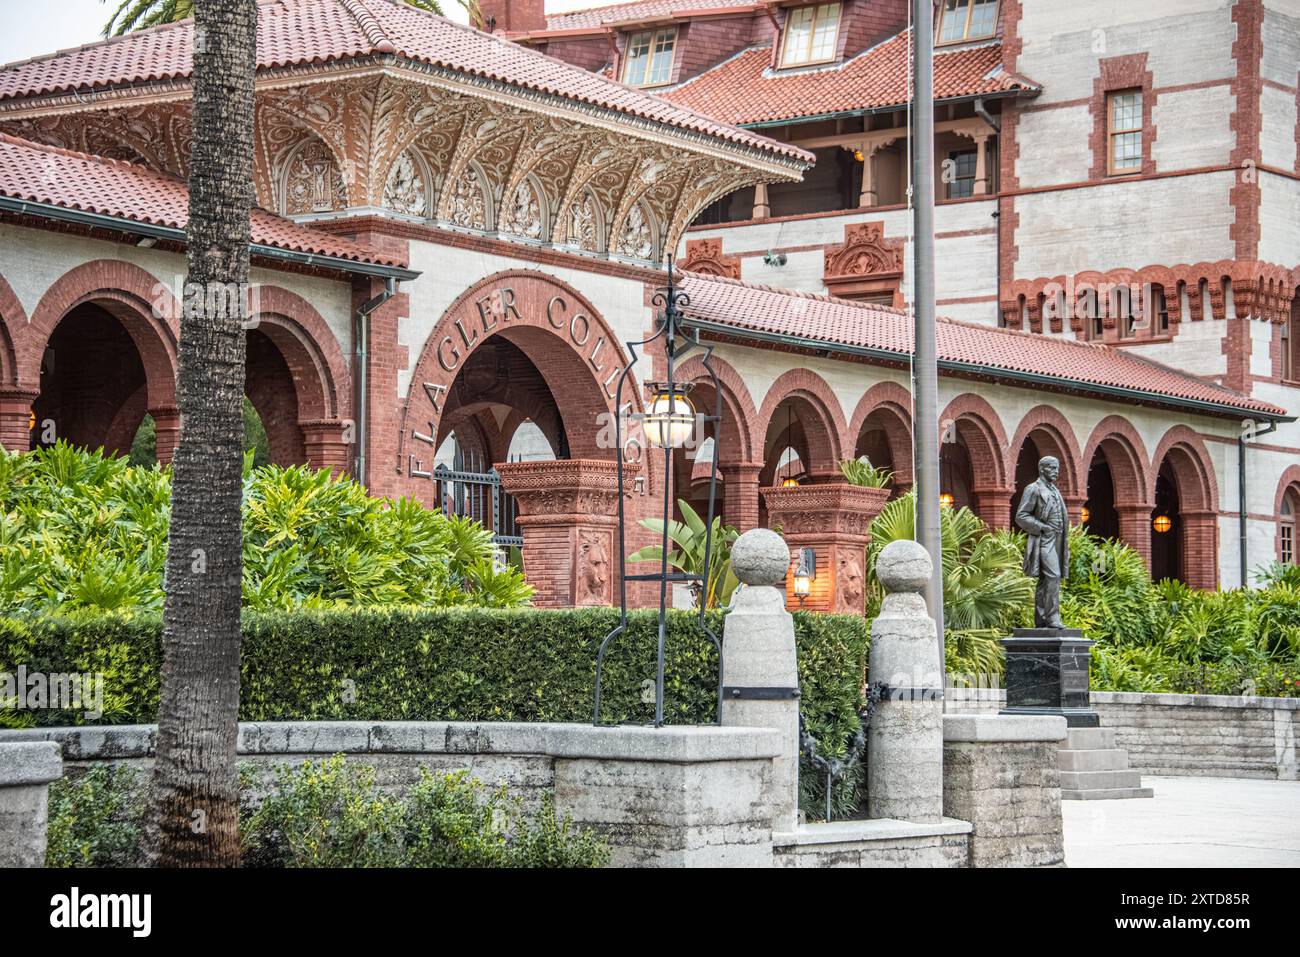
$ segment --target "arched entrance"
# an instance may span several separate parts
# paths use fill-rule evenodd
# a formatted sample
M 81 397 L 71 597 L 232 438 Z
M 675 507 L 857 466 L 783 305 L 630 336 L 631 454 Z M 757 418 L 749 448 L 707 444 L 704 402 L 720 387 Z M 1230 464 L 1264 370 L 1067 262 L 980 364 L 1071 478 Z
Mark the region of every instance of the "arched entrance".
M 689 489 L 689 495 L 677 495 L 689 500 L 701 515 L 707 507 L 708 484 L 713 458 L 717 458 L 717 488 L 715 494 L 715 514 L 728 524 L 742 531 L 759 526 L 760 504 L 758 477 L 762 465 L 756 459 L 752 429 L 757 416 L 753 402 L 739 374 L 727 363 L 715 356 L 710 357 L 711 376 L 698 355 L 688 358 L 678 369 L 679 378 L 692 384 L 690 399 L 699 413 L 709 416 L 716 414 L 721 397 L 721 423 L 707 422 L 704 427 L 704 439 L 692 459 L 680 455 L 674 480 L 678 489 Z M 714 375 L 720 392 L 715 392 Z
M 1005 431 L 996 412 L 986 400 L 972 393 L 967 393 L 952 400 L 940 416 L 940 495 L 951 497 L 953 507 L 969 507 L 991 528 L 1005 528 L 1011 525 L 1011 498 L 1014 490 L 1008 480 L 1003 452 L 1007 445 Z
M 1049 406 L 1038 406 L 1025 414 L 1010 445 L 1017 458 L 1007 465 L 1013 469 L 1015 491 L 1011 501 L 1011 514 L 1013 522 L 1024 488 L 1038 479 L 1038 464 L 1043 457 L 1051 456 L 1057 459 L 1060 467 L 1057 483 L 1066 504 L 1072 522 L 1077 522 L 1086 496 L 1078 471 L 1079 451 L 1073 428 L 1059 411 Z
M 1093 430 L 1085 448 L 1083 460 L 1087 463 L 1085 506 L 1088 516 L 1085 526 L 1092 534 L 1121 540 L 1143 556 L 1150 568 L 1152 539 L 1152 505 L 1149 496 L 1148 460 L 1142 440 L 1131 423 L 1121 416 L 1106 416 Z
M 1153 458 L 1156 464 L 1151 496 L 1153 508 L 1150 514 L 1152 573 L 1155 578 L 1175 578 L 1194 588 L 1215 589 L 1218 581 L 1218 493 L 1212 464 L 1200 437 L 1188 427 L 1180 425 L 1171 429 L 1162 440 Z
M 615 421 L 615 394 L 626 360 L 618 339 L 594 307 L 573 286 L 532 270 L 513 270 L 487 277 L 461 295 L 433 328 L 416 363 L 402 416 L 398 450 L 399 490 L 429 504 L 447 507 L 436 473 L 436 462 L 453 448 L 459 451 L 459 461 L 496 465 L 504 492 L 513 495 L 522 532 L 524 574 L 537 590 L 534 603 L 543 606 L 610 604 L 614 598 L 617 499 Z M 646 500 L 653 497 L 652 462 L 644 460 L 635 433 L 625 436 L 623 453 L 629 469 L 627 485 L 639 490 L 627 498 L 630 548 L 643 544 L 635 527 Z M 513 443 L 525 423 L 535 429 L 553 457 L 507 462 Z M 641 383 L 627 380 L 622 398 L 624 413 L 642 409 Z
M 911 397 L 905 388 L 895 383 L 879 383 L 871 388 L 859 402 L 850 427 L 850 434 L 855 436 L 854 458 L 866 457 L 874 467 L 886 469 L 892 473 L 891 498 L 907 493 L 912 484 L 913 454 L 912 450 Z
M 102 446 L 108 454 L 127 455 L 145 413 L 153 415 L 158 433 L 157 452 L 160 461 L 170 461 L 179 427 L 175 393 L 177 338 L 173 298 L 151 275 L 128 263 L 98 261 L 75 267 L 50 286 L 33 313 L 32 322 L 22 331 L 26 346 L 20 350 L 19 381 L 33 385 L 31 447 L 47 446 L 59 440 L 93 449 Z
M 839 463 L 843 456 L 840 437 L 846 430 L 838 401 L 825 381 L 808 369 L 794 369 L 780 376 L 769 390 L 758 419 L 765 423 L 759 487 L 766 488 L 780 485 L 789 479 L 805 484 L 839 480 Z M 760 512 L 760 524 L 768 524 L 765 505 Z

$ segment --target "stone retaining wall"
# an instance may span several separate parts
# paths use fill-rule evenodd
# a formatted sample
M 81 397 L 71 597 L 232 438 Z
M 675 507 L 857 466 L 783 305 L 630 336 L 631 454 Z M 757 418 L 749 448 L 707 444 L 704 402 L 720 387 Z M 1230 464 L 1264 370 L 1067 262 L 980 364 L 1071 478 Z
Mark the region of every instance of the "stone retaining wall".
M 1297 734 L 1300 730 L 1300 699 L 1227 696 L 1092 692 L 1091 701 L 1101 718 L 1101 726 L 1117 730 L 1117 746 L 1128 751 L 1130 767 L 1144 774 L 1240 777 L 1286 780 L 1297 780 Z M 1000 689 L 947 689 L 944 709 L 949 713 L 995 713 L 1005 705 L 1005 692 Z

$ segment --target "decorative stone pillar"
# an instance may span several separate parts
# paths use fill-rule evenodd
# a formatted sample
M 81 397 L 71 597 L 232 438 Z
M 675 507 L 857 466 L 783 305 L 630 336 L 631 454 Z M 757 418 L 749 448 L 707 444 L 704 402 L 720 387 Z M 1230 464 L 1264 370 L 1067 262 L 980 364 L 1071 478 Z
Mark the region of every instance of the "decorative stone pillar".
M 811 593 L 801 602 L 793 594 L 793 562 L 788 578 L 787 591 L 789 608 L 857 614 L 864 614 L 865 550 L 870 540 L 870 525 L 888 500 L 889 490 L 855 486 L 840 482 L 806 485 L 790 488 L 766 488 L 761 490 L 768 512 L 769 525 L 778 528 L 793 552 L 811 546 L 817 557 L 816 577 L 811 584 Z
M 926 549 L 911 540 L 897 540 L 882 549 L 875 571 L 886 592 L 879 615 L 872 624 L 868 676 L 873 686 L 882 685 L 880 699 L 868 728 L 868 811 L 871 818 L 890 818 L 919 823 L 937 823 L 943 818 L 943 674 L 939 663 L 935 621 L 929 617 L 921 591 L 931 578 L 932 564 Z
M 1152 560 L 1151 525 L 1152 505 L 1145 503 L 1126 505 L 1117 503 L 1115 507 L 1118 517 L 1118 537 L 1126 544 L 1139 553 L 1150 570 Z
M 758 527 L 759 523 L 759 474 L 762 467 L 761 463 L 721 463 L 719 467 L 719 476 L 723 482 L 723 512 L 725 523 L 742 532 Z
M 300 423 L 304 438 L 304 447 L 308 463 L 313 469 L 328 468 L 333 475 L 351 471 L 352 446 L 349 440 L 350 424 L 338 421 L 308 421 Z
M 15 389 L 0 392 L 0 446 L 9 451 L 28 451 L 31 446 L 31 422 L 32 404 L 40 393 Z
M 1062 496 L 1066 505 L 1067 514 L 1072 524 L 1080 524 L 1082 520 L 1081 515 L 1082 509 L 1086 503 L 1087 499 L 1087 495 L 1071 495 L 1063 494 Z
M 532 603 L 539 607 L 570 607 L 610 605 L 614 603 L 617 571 L 617 464 L 612 461 L 568 459 L 497 464 L 504 490 L 515 497 L 524 541 L 522 552 L 526 580 L 536 589 Z
M 178 409 L 171 407 L 150 409 L 149 413 L 155 422 L 156 458 L 160 465 L 170 465 L 179 442 L 181 417 Z
M 62 763 L 59 744 L 50 741 L 27 743 L 0 743 L 0 868 L 44 867 L 47 842 L 48 785 L 62 777 Z
M 758 183 L 755 187 L 755 197 L 752 215 L 753 219 L 758 220 L 769 218 L 771 214 L 769 198 L 768 197 L 768 185 L 765 183 Z
M 738 590 L 725 621 L 722 648 L 723 691 L 719 723 L 724 726 L 770 728 L 779 732 L 780 750 L 773 762 L 772 786 L 773 830 L 779 833 L 792 833 L 797 826 L 798 790 L 799 687 L 793 618 L 785 607 L 784 583 L 790 564 L 788 547 L 779 535 L 767 529 L 753 529 L 742 534 L 732 546 L 731 559 L 733 570 L 744 587 Z

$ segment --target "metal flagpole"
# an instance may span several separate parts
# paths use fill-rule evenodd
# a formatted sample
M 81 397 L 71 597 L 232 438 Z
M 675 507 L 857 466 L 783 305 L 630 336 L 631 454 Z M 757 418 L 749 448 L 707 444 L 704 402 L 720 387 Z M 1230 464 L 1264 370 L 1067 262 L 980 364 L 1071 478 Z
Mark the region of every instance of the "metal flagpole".
M 943 574 L 940 525 L 939 455 L 934 266 L 934 208 L 935 198 L 933 78 L 933 0 L 913 0 L 913 84 L 912 167 L 914 190 L 913 204 L 914 408 L 916 519 L 916 540 L 929 552 L 933 563 L 933 577 L 924 592 L 929 612 L 937 624 L 939 676 L 944 676 Z

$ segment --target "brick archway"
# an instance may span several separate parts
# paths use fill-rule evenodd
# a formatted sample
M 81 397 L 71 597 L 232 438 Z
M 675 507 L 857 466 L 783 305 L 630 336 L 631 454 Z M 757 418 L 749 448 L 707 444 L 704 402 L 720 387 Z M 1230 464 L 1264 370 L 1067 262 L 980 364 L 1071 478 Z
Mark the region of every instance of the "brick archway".
M 782 403 L 793 402 L 802 448 L 798 448 L 805 467 L 814 479 L 832 479 L 839 474 L 837 465 L 844 456 L 843 447 L 847 429 L 840 402 L 824 379 L 811 370 L 800 368 L 784 372 L 769 388 L 757 418 L 764 430 L 763 471 L 760 484 L 770 484 L 775 462 L 765 460 L 786 447 L 778 441 L 782 448 L 766 449 L 767 439 L 774 425 L 784 429 L 785 423 L 774 422 L 773 418 Z
M 1081 457 L 1077 439 L 1073 428 L 1063 414 L 1052 406 L 1038 405 L 1025 414 L 1008 446 L 1004 466 L 1008 475 L 1014 474 L 1018 458 L 1026 441 L 1032 439 L 1042 456 L 1050 455 L 1057 458 L 1061 465 L 1059 483 L 1067 499 L 1086 495 L 1086 479 L 1081 473 Z
M 1122 416 L 1110 415 L 1101 420 L 1092 430 L 1080 460 L 1085 482 L 1085 494 L 1089 494 L 1088 481 L 1094 461 L 1100 459 L 1108 470 L 1111 483 L 1117 537 L 1139 553 L 1150 568 L 1151 560 L 1150 520 L 1152 505 L 1149 489 L 1153 481 L 1150 476 L 1151 466 L 1141 437 L 1134 426 Z
M 1275 555 L 1280 561 L 1282 557 L 1282 512 L 1284 500 L 1289 493 L 1294 493 L 1293 503 L 1300 504 L 1300 465 L 1291 465 L 1284 470 L 1279 480 L 1275 501 L 1274 512 L 1277 529 L 1275 533 Z M 1297 543 L 1295 539 L 1295 525 L 1300 519 L 1300 514 L 1295 514 L 1292 519 L 1293 537 L 1292 545 L 1293 553 L 1291 557 L 1292 562 L 1299 563 L 1295 551 Z
M 964 393 L 950 401 L 940 416 L 939 427 L 941 446 L 945 443 L 958 443 L 964 450 L 970 465 L 974 509 L 989 527 L 1004 528 L 1011 525 L 1011 499 L 1014 491 L 1006 471 L 1005 451 L 1008 446 L 1005 430 L 999 416 L 986 399 L 973 393 Z
M 1188 426 L 1179 424 L 1172 427 L 1161 440 L 1153 456 L 1147 491 L 1150 501 L 1156 502 L 1156 486 L 1161 470 L 1167 466 L 1177 492 L 1181 567 L 1182 578 L 1191 588 L 1214 589 L 1218 582 L 1218 530 L 1219 494 L 1212 461 L 1200 436 Z
M 176 379 L 179 336 L 179 308 L 169 288 L 140 266 L 117 260 L 95 260 L 70 269 L 47 288 L 21 335 L 14 336 L 18 385 L 33 395 L 30 408 L 41 418 L 51 418 L 58 436 L 91 447 L 102 444 L 112 452 L 125 453 L 140 419 L 147 412 L 155 418 L 158 460 L 169 462 L 178 437 L 179 419 L 176 407 Z M 42 382 L 42 365 L 49 366 L 50 377 Z M 52 349 L 55 365 L 50 368 L 46 353 Z
M 906 388 L 895 382 L 881 382 L 871 387 L 859 401 L 851 418 L 847 434 L 854 442 L 853 455 L 868 454 L 862 445 L 868 433 L 877 431 L 883 432 L 890 456 L 889 468 L 893 471 L 895 490 L 905 490 L 913 481 L 913 468 L 912 395 Z M 873 460 L 874 465 L 882 464 Z
M 34 386 L 22 387 L 19 382 L 17 343 L 20 336 L 25 334 L 28 324 L 26 312 L 8 282 L 0 275 L 0 447 L 9 450 L 25 450 L 29 448 L 31 437 L 29 422 L 31 405 L 36 393 Z
M 722 420 L 713 432 L 721 487 L 715 504 L 726 523 L 742 531 L 758 526 L 760 517 L 759 476 L 762 469 L 762 448 L 756 449 L 755 440 L 761 429 L 758 411 L 741 375 L 729 364 L 715 355 L 708 361 L 717 377 L 722 403 Z M 697 355 L 686 360 L 676 371 L 680 380 L 694 383 L 691 395 L 697 411 L 706 415 L 713 415 L 717 407 L 711 379 L 701 357 Z M 683 464 L 676 479 L 679 488 L 691 481 L 694 474 L 707 474 L 707 464 L 701 463 L 688 475 Z M 703 506 L 708 502 L 706 496 L 692 496 L 696 504 Z

